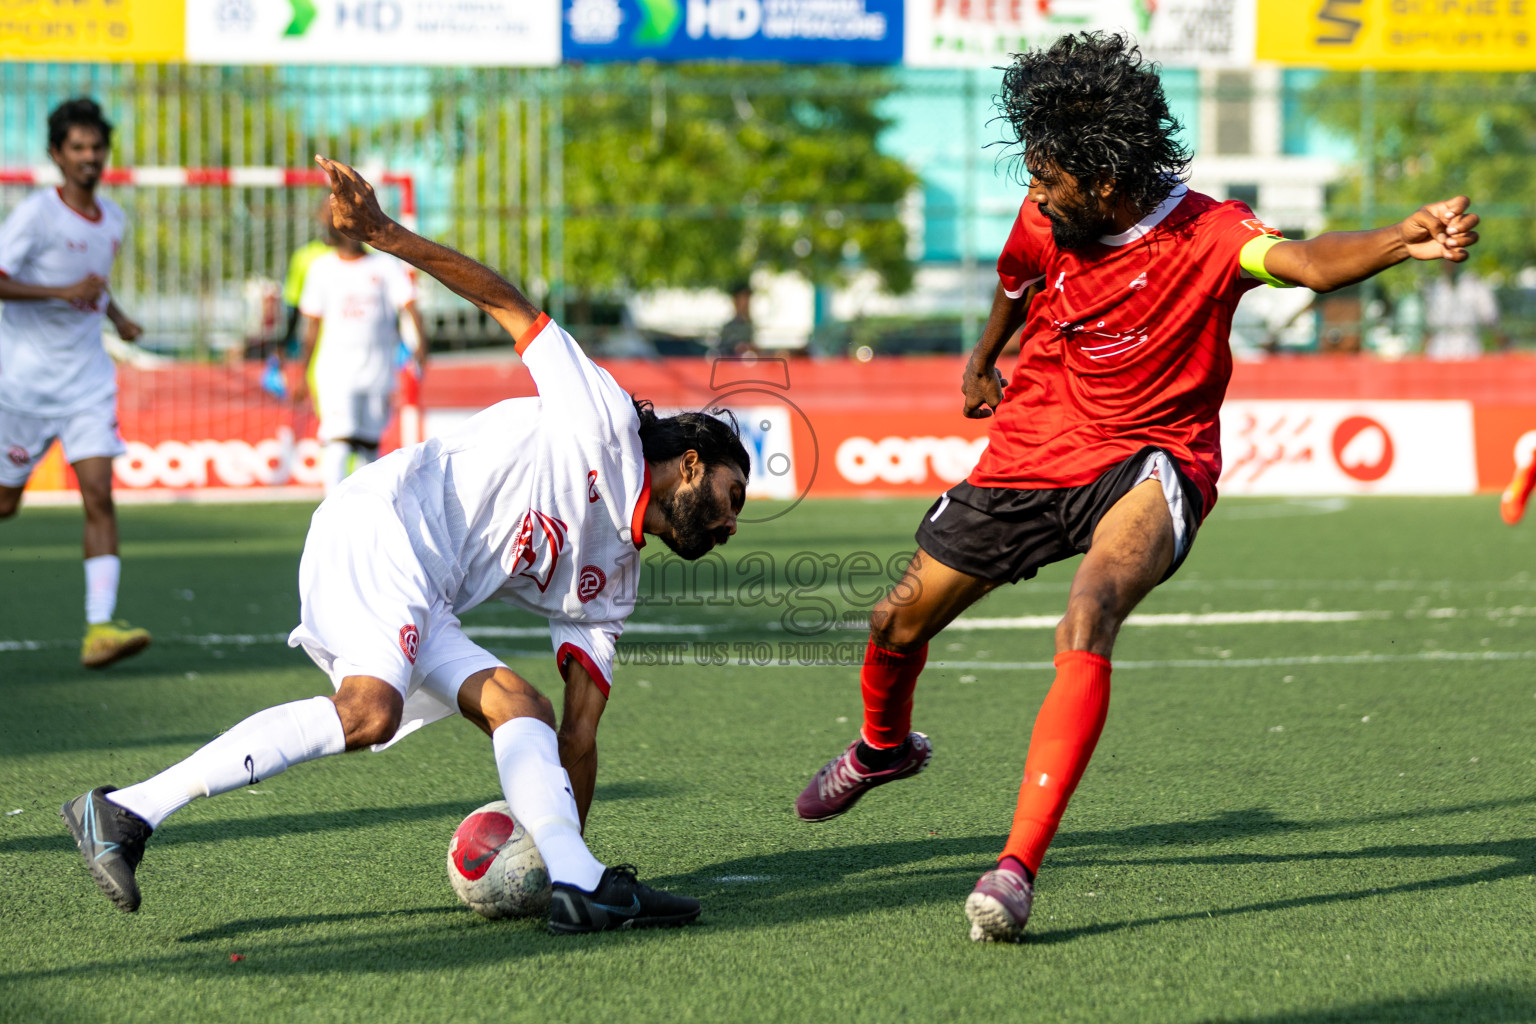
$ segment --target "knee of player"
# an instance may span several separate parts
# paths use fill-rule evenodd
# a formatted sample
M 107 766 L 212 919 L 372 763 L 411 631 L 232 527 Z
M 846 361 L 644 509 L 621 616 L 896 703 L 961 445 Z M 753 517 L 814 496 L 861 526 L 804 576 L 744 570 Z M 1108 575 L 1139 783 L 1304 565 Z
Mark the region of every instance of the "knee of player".
M 20 504 L 20 496 L 19 491 L 13 495 L 0 492 L 0 520 L 11 518 L 17 514 Z
M 1057 643 L 1059 648 L 1086 650 L 1105 640 L 1111 640 L 1117 634 L 1120 622 L 1110 602 L 1093 593 L 1078 593 L 1069 598 L 1067 611 L 1057 626 Z
M 523 678 L 507 670 L 498 670 L 488 682 L 481 698 L 483 714 L 492 730 L 513 719 L 523 717 L 535 718 L 554 728 L 555 716 L 552 702 Z
M 95 519 L 104 518 L 109 518 L 115 515 L 115 505 L 110 489 L 99 489 L 88 491 L 82 491 L 82 503 L 87 517 Z
M 346 685 L 334 698 L 345 736 L 347 750 L 352 750 L 387 742 L 398 732 L 402 711 L 402 702 L 397 692 L 381 681 L 375 680 L 377 686 L 352 688 Z
M 928 639 L 924 625 L 914 614 L 910 608 L 894 605 L 887 599 L 875 607 L 870 616 L 872 642 L 882 649 L 898 653 L 907 653 L 921 647 Z

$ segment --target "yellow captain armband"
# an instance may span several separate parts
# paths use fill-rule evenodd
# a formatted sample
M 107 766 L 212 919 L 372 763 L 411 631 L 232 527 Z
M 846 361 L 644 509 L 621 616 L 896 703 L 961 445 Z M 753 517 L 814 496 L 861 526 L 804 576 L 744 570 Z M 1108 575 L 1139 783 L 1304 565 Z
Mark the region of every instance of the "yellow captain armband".
M 1253 277 L 1273 287 L 1280 288 L 1291 288 L 1297 285 L 1279 279 L 1267 271 L 1264 261 L 1266 253 L 1275 245 L 1283 241 L 1283 238 L 1266 234 L 1254 238 L 1247 242 L 1240 251 L 1239 260 L 1241 269 Z

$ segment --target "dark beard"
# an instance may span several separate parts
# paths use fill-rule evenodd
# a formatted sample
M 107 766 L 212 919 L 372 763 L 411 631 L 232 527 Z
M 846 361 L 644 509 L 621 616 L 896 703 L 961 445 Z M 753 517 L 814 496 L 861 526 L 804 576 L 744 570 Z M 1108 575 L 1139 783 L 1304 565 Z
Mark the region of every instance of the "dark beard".
M 1062 250 L 1082 250 L 1097 242 L 1103 233 L 1101 224 L 1090 223 L 1082 211 L 1076 211 L 1077 215 L 1069 219 L 1048 213 L 1045 215 L 1050 222 L 1053 239 L 1058 248 Z
M 676 492 L 661 501 L 661 506 L 672 528 L 671 535 L 662 535 L 663 542 L 684 560 L 696 560 L 730 538 L 727 526 L 711 530 L 706 524 L 721 517 L 724 511 L 719 500 L 712 492 L 702 489 Z

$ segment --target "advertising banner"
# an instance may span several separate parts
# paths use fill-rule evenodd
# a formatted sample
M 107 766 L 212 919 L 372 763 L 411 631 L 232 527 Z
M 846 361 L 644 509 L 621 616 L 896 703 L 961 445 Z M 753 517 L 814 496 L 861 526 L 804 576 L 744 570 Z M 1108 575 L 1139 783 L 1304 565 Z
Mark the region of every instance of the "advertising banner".
M 1257 58 L 1304 66 L 1350 69 L 1371 68 L 1386 70 L 1524 70 L 1536 67 L 1536 5 L 1526 0 L 1476 0 L 1472 2 L 1429 2 L 1425 0 L 1315 0 L 1303 6 L 1289 0 L 1257 0 Z
M 1502 490 L 1517 462 L 1536 456 L 1536 359 L 1511 356 L 1458 364 L 1360 359 L 1273 360 L 1237 366 L 1222 417 L 1224 471 L 1219 485 L 1223 495 L 1465 494 Z M 896 495 L 931 498 L 968 475 L 985 447 L 989 421 L 963 418 L 956 383 L 962 361 L 955 357 L 913 357 L 860 363 L 852 360 L 785 360 L 619 359 L 602 362 L 628 392 L 653 400 L 659 412 L 726 407 L 734 414 L 753 463 L 750 494 L 757 500 Z M 117 484 L 126 493 L 268 493 L 284 488 L 313 488 L 320 480 L 313 413 L 267 392 L 261 363 L 120 367 L 119 419 L 130 452 L 116 462 Z M 424 378 L 425 434 L 436 436 L 496 401 L 537 393 L 524 365 L 513 358 L 437 362 Z M 72 490 L 72 481 L 56 450 L 34 469 L 31 491 Z M 384 441 L 386 451 L 399 443 L 400 430 L 392 425 Z
M 651 60 L 666 62 L 715 59 L 804 63 L 895 64 L 902 60 L 904 0 L 562 0 L 564 57 L 567 62 Z
M 1089 30 L 1128 33 L 1136 39 L 1144 55 L 1168 67 L 1250 67 L 1254 51 L 1254 24 L 1252 0 L 970 0 L 907 0 L 905 64 L 919 67 L 984 68 L 1007 65 L 1012 54 L 1048 45 L 1063 34 Z
M 80 0 L 37 2 L 0 2 L 0 59 L 31 61 L 86 61 L 149 62 L 181 60 L 184 46 L 183 11 L 179 3 L 162 0 Z
M 186 58 L 193 63 L 226 64 L 397 64 L 485 66 L 554 66 L 560 61 L 559 0 L 223 0 L 186 0 Z
M 1477 490 L 1472 403 L 1464 401 L 1334 401 L 1274 400 L 1226 402 L 1221 411 L 1223 472 L 1218 485 L 1222 494 L 1319 495 L 1358 494 L 1471 494 Z
M 1517 465 L 1527 464 L 1536 456 L 1536 405 L 1485 405 L 1480 403 L 1475 407 L 1474 416 L 1477 444 L 1476 459 L 1479 488 L 1483 490 L 1501 490 L 1510 480 Z

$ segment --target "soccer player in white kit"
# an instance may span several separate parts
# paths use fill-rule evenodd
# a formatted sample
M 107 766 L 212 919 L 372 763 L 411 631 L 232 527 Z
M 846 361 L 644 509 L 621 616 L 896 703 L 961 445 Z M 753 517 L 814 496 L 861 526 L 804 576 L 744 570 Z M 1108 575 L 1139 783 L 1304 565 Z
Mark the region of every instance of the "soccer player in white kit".
M 745 495 L 749 458 L 733 426 L 702 412 L 659 418 L 586 357 L 569 335 L 488 268 L 410 232 L 382 214 L 368 184 L 349 167 L 317 158 L 332 180 L 335 221 L 340 231 L 417 266 L 487 312 L 514 337 L 539 396 L 500 402 L 444 436 L 394 452 L 353 475 L 315 513 L 300 567 L 301 623 L 291 636 L 329 676 L 337 692 L 260 711 L 158 776 L 122 790 L 100 786 L 65 804 L 61 811 L 96 882 L 123 911 L 136 911 L 141 897 L 134 875 L 150 833 L 189 800 L 256 783 L 303 761 L 369 746 L 384 748 L 417 728 L 457 711 L 489 734 L 504 794 L 514 817 L 531 833 L 555 883 L 548 928 L 560 934 L 687 923 L 700 913 L 697 901 L 649 888 L 626 866 L 606 867 L 591 855 L 581 835 L 597 774 L 595 731 L 608 698 L 616 641 L 635 605 L 644 533 L 658 536 L 683 558 L 696 559 L 732 536 Z M 457 616 L 492 597 L 547 617 L 565 693 L 558 735 L 551 701 L 464 635 Z
M 427 352 L 426 332 L 416 303 L 415 285 L 404 266 L 388 255 L 368 251 L 354 239 L 341 235 L 332 251 L 316 258 L 306 272 L 299 304 L 304 326 L 293 392 L 295 401 L 303 401 L 307 392 L 306 374 L 312 371 L 319 426 L 322 478 L 329 495 L 350 472 L 377 459 L 379 442 L 390 416 L 390 403 L 396 381 L 395 362 L 400 343 L 399 319 L 402 314 L 411 317 L 417 339 L 416 362 L 423 365 Z
M 86 629 L 80 658 L 84 666 L 98 669 L 146 648 L 151 634 L 114 618 L 119 583 L 118 530 L 112 494 L 112 459 L 127 450 L 118 432 L 116 370 L 101 341 L 102 317 L 110 318 L 122 340 L 132 342 L 143 330 L 121 311 L 108 293 L 107 280 L 123 238 L 124 214 L 113 201 L 95 194 L 108 155 L 112 127 L 93 100 L 79 97 L 60 104 L 49 116 L 49 154 L 63 175 L 63 186 L 35 191 L 0 224 L 0 437 L 0 520 L 15 515 L 31 472 L 57 438 L 77 476 L 85 514 L 84 549 Z

